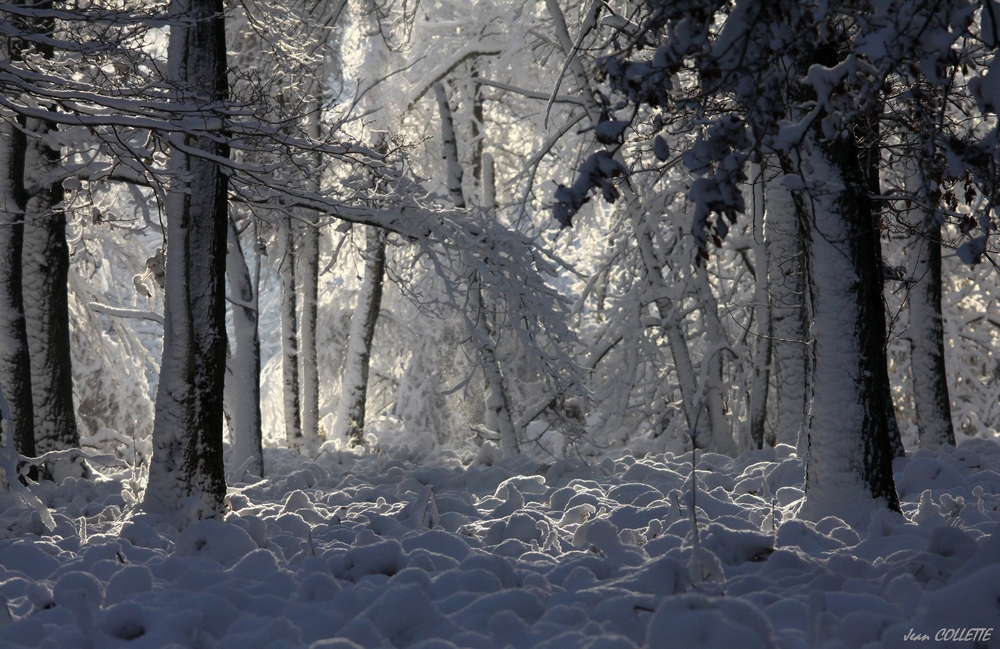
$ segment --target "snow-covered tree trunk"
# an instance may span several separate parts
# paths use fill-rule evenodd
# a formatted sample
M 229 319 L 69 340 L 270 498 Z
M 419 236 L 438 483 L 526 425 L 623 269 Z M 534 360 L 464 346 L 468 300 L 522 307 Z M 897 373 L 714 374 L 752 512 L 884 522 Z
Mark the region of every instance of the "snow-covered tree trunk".
M 492 368 L 499 370 L 499 364 L 494 358 L 494 362 L 486 363 L 485 426 L 490 430 L 495 430 L 500 434 L 501 450 L 505 456 L 518 452 L 518 438 L 519 432 L 512 418 L 502 374 Z M 495 164 L 492 154 L 483 151 L 479 145 L 480 154 L 479 173 L 481 179 L 482 197 L 482 207 L 495 218 L 496 191 L 495 178 Z M 478 311 L 477 328 L 480 336 L 492 341 L 496 324 L 495 309 L 487 308 L 482 299 L 481 292 L 477 286 L 473 297 L 478 300 L 479 308 L 473 308 L 473 313 Z M 482 123 L 482 103 L 477 96 L 475 119 Z M 492 345 L 486 353 L 494 352 Z
M 754 164 L 751 171 L 754 222 L 761 225 L 759 231 L 755 230 L 754 263 L 755 282 L 754 287 L 754 327 L 756 334 L 751 342 L 753 351 L 748 420 L 750 439 L 754 447 L 760 449 L 764 446 L 768 395 L 773 340 L 771 331 L 770 308 L 767 286 L 767 249 L 764 218 L 765 212 L 765 188 L 764 177 L 765 169 L 764 165 Z
M 236 223 L 230 218 L 228 233 L 228 249 L 226 271 L 229 283 L 235 340 L 235 349 L 229 358 L 225 386 L 225 400 L 233 441 L 232 466 L 236 469 L 246 466 L 245 470 L 256 476 L 263 476 L 262 437 L 262 423 L 260 401 L 261 352 L 258 325 L 258 312 L 259 304 L 255 283 L 251 277 L 241 245 Z
M 22 295 L 22 261 L 25 205 L 24 178 L 26 140 L 19 117 L 3 109 L 0 113 L 0 382 L 9 407 L 7 433 L 17 452 L 26 456 L 35 456 L 33 409 L 31 390 L 30 362 Z M 20 60 L 20 50 L 9 37 L 0 35 L 0 56 L 10 60 Z
M 301 273 L 300 294 L 302 301 L 300 331 L 300 358 L 302 399 L 301 404 L 301 423 L 303 436 L 309 445 L 317 446 L 319 438 L 319 374 L 317 350 L 317 328 L 320 249 L 320 231 L 312 220 L 302 224 L 298 258 Z
M 301 427 L 301 413 L 298 340 L 296 276 L 294 223 L 290 218 L 281 223 L 282 255 L 279 267 L 279 273 L 281 285 L 281 330 L 283 405 L 286 441 L 289 448 L 302 449 L 305 443 Z
M 700 425 L 704 425 L 699 416 L 702 406 L 698 398 L 698 379 L 693 365 L 682 325 L 671 302 L 665 297 L 658 297 L 655 302 L 673 359 L 684 408 L 685 419 L 689 430 L 694 430 Z M 665 296 L 667 292 L 666 283 L 663 278 L 661 264 L 655 253 L 652 235 L 648 230 L 648 224 L 645 211 L 631 205 L 633 231 L 636 237 L 643 265 L 644 279 L 652 295 Z M 694 440 L 697 446 L 699 440 L 696 433 Z
M 66 237 L 66 214 L 61 208 L 64 193 L 61 183 L 45 182 L 45 177 L 60 164 L 60 152 L 48 146 L 45 139 L 53 124 L 29 118 L 26 125 L 29 134 L 25 159 L 25 186 L 35 188 L 35 193 L 28 198 L 24 227 L 23 278 L 23 299 L 30 357 L 36 449 L 38 453 L 80 447 L 80 439 L 74 410 L 68 299 L 69 252 Z M 44 467 L 45 473 L 57 482 L 68 477 L 85 477 L 90 471 L 81 458 L 51 462 Z
M 334 434 L 335 438 L 346 437 L 352 446 L 364 444 L 364 427 L 366 412 L 368 378 L 375 328 L 380 310 L 385 267 L 386 247 L 386 233 L 378 228 L 366 227 L 365 271 L 358 295 L 358 301 L 350 325 L 348 345 L 345 357 L 342 387 L 337 418 L 337 429 Z
M 440 112 L 442 133 L 442 154 L 446 167 L 446 188 L 456 208 L 466 208 L 466 203 L 463 191 L 463 170 L 458 156 L 457 141 L 451 109 L 444 86 L 440 83 L 434 83 L 434 89 Z
M 779 176 L 767 186 L 766 229 L 767 272 L 771 310 L 771 329 L 773 337 L 773 367 L 775 394 L 775 425 L 772 443 L 795 444 L 804 456 L 807 439 L 806 430 L 809 408 L 809 322 L 807 292 L 807 263 L 804 237 L 797 205 L 789 189 L 782 184 L 783 176 Z
M 301 404 L 301 422 L 303 438 L 311 446 L 317 446 L 319 441 L 319 374 L 317 344 L 317 326 L 320 259 L 320 231 L 316 222 L 317 212 L 311 211 L 303 214 L 303 222 L 300 227 L 298 258 L 301 290 L 300 357 L 302 399 Z M 318 140 L 321 134 L 319 121 L 321 110 L 317 100 L 309 103 L 307 133 L 312 138 Z M 318 191 L 322 188 L 318 173 L 312 180 L 313 190 Z M 321 168 L 321 157 L 317 153 L 314 158 L 315 167 Z
M 496 352 L 493 333 L 490 329 L 480 290 L 478 272 L 471 270 L 469 282 L 469 315 L 473 337 L 483 369 L 487 387 L 486 394 L 486 427 L 499 433 L 501 451 L 505 457 L 519 453 L 519 446 L 502 370 Z M 446 186 L 454 204 L 459 208 L 464 208 L 466 204 L 462 186 L 463 170 L 459 160 L 455 130 L 450 105 L 443 85 L 437 82 L 434 86 L 442 124 L 442 156 L 446 164 Z M 494 188 L 487 193 L 495 193 Z
M 908 303 L 910 322 L 906 335 L 910 342 L 913 391 L 920 447 L 935 449 L 946 443 L 954 445 L 955 441 L 944 356 L 944 326 L 941 304 L 941 229 L 933 214 L 929 213 L 911 242 L 910 250 L 914 253 L 913 277 L 917 280 L 909 288 Z
M 225 279 L 228 230 L 227 177 L 211 157 L 229 157 L 228 147 L 217 136 L 176 134 L 169 137 L 171 183 L 166 198 L 167 244 L 163 357 L 156 399 L 152 458 L 143 507 L 153 511 L 180 512 L 180 522 L 221 514 L 226 488 L 223 460 L 223 402 L 227 343 L 225 323 Z M 201 129 L 219 123 L 209 112 L 228 97 L 224 12 L 222 0 L 173 0 L 170 5 L 171 26 L 168 50 L 168 77 L 178 90 L 177 108 L 204 111 L 197 121 Z M 189 149 L 203 151 L 208 157 L 187 154 Z
M 50 146 L 50 134 L 57 129 L 51 121 L 29 118 L 24 121 L 27 135 L 24 165 L 24 183 L 27 191 L 22 262 L 22 292 L 31 370 L 36 452 L 40 453 L 79 447 L 80 441 L 74 409 L 68 299 L 69 252 L 66 237 L 66 215 L 62 209 L 63 185 L 47 178 L 61 163 L 59 148 Z M 90 470 L 80 458 L 49 463 L 43 467 L 46 476 L 59 481 L 66 477 L 84 477 Z M 31 28 L 41 35 L 51 36 L 56 28 L 52 17 L 31 18 Z M 48 42 L 37 42 L 32 46 L 35 52 L 48 60 L 53 57 L 53 48 Z M 52 10 L 52 0 L 44 0 L 33 5 L 39 9 Z
M 505 458 L 520 452 L 517 431 L 514 424 L 504 378 L 493 341 L 493 333 L 488 323 L 488 317 L 483 304 L 478 278 L 474 277 L 470 287 L 470 317 L 475 319 L 475 335 L 486 382 L 486 427 L 499 433 L 500 450 Z
M 806 498 L 799 515 L 814 521 L 832 514 L 853 523 L 864 523 L 872 512 L 882 507 L 900 510 L 892 473 L 893 451 L 889 435 L 888 390 L 886 368 L 886 335 L 882 289 L 882 261 L 878 229 L 873 222 L 868 180 L 858 162 L 858 148 L 852 139 L 842 137 L 830 143 L 813 142 L 812 153 L 802 161 L 802 167 L 812 170 L 805 182 L 814 183 L 808 195 L 799 195 L 798 200 L 809 201 L 815 217 L 809 235 L 809 267 L 814 307 L 815 381 L 806 470 Z M 784 165 L 786 173 L 791 173 L 791 165 Z
M 739 453 L 729 425 L 724 396 L 725 391 L 724 376 L 724 355 L 729 353 L 730 345 L 718 315 L 718 305 L 710 284 L 705 266 L 703 263 L 695 269 L 696 285 L 704 317 L 706 350 L 702 361 L 703 389 L 708 416 L 711 439 L 700 447 L 710 451 L 735 456 Z
M 14 115 L 4 112 L 0 117 L 0 382 L 10 407 L 8 434 L 12 436 L 15 448 L 22 455 L 35 456 L 33 409 L 29 352 L 22 296 L 22 261 L 25 199 L 23 178 L 25 159 L 26 139 Z M 0 39 L 6 56 L 13 55 L 5 39 Z

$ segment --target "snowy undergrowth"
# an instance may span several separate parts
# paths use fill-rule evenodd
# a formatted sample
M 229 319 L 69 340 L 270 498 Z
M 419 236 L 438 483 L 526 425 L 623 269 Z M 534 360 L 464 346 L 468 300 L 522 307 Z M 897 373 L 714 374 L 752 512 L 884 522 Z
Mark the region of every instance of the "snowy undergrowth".
M 280 449 L 268 449 L 267 465 L 276 479 L 231 488 L 227 522 L 201 521 L 178 533 L 147 516 L 129 515 L 127 477 L 41 486 L 34 490 L 52 509 L 56 527 L 48 531 L 37 512 L 6 494 L 0 501 L 0 648 L 209 647 L 236 649 L 294 647 L 551 648 L 910 647 L 922 644 L 903 640 L 909 631 L 932 636 L 942 627 L 1000 627 L 1000 447 L 993 441 L 969 440 L 957 449 L 918 452 L 896 464 L 896 479 L 906 518 L 885 512 L 861 530 L 830 517 L 814 524 L 792 517 L 802 495 L 802 464 L 787 446 L 745 453 L 736 460 L 708 453 L 698 459 L 697 519 L 700 527 L 699 549 L 694 552 L 690 518 L 690 456 L 624 457 L 589 466 L 578 460 L 562 460 L 546 468 L 524 458 L 465 467 L 456 455 L 439 451 L 416 466 L 390 451 L 364 457 L 329 452 L 310 462 Z M 984 646 L 999 646 L 996 632 Z

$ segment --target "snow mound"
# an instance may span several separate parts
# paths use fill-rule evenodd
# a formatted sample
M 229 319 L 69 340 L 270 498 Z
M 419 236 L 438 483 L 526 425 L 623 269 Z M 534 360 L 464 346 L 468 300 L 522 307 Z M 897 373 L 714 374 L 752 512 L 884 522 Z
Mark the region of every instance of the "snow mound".
M 310 462 L 282 449 L 268 450 L 268 468 L 277 477 L 231 490 L 226 520 L 197 521 L 179 532 L 146 515 L 132 515 L 121 494 L 131 475 L 33 487 L 56 523 L 49 531 L 36 512 L 13 502 L 0 517 L 0 649 L 32 647 L 188 647 L 292 649 L 420 648 L 677 649 L 917 646 L 908 637 L 1000 626 L 1000 445 L 974 439 L 956 449 L 920 451 L 896 466 L 903 513 L 879 512 L 861 529 L 832 516 L 813 523 L 794 517 L 802 495 L 802 464 L 789 447 L 748 452 L 736 460 L 710 454 L 700 457 L 693 534 L 690 457 L 666 454 L 587 465 L 578 459 L 560 461 L 547 468 L 523 458 L 460 465 L 450 456 L 413 465 L 410 454 L 326 454 Z M 1000 635 L 980 636 L 980 646 L 997 647 Z

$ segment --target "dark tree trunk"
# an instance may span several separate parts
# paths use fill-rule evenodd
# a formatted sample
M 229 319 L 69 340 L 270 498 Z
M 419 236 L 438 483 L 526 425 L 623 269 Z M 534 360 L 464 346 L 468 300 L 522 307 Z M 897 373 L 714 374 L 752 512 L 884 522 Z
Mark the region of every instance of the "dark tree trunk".
M 908 302 L 911 322 L 906 334 L 910 341 L 912 378 L 920 447 L 935 449 L 946 443 L 955 446 L 955 441 L 945 363 L 943 321 L 941 306 L 941 257 L 940 226 L 930 214 L 920 232 L 913 240 L 911 249 L 915 252 L 916 261 L 914 269 L 915 282 L 909 289 Z
M 0 382 L 10 407 L 10 422 L 7 434 L 12 436 L 15 448 L 21 455 L 32 456 L 36 454 L 35 446 L 30 361 L 22 294 L 22 259 L 26 197 L 24 191 L 24 178 L 26 143 L 23 127 L 16 116 L 4 110 L 0 112 Z M 20 60 L 19 45 L 0 35 L 0 56 L 14 60 Z
M 223 406 L 227 343 L 225 323 L 225 277 L 228 230 L 227 177 L 213 160 L 186 154 L 181 147 L 198 149 L 213 157 L 228 158 L 228 146 L 212 136 L 171 135 L 170 168 L 174 178 L 166 200 L 167 242 L 164 344 L 153 434 L 153 453 L 144 505 L 148 509 L 179 513 L 181 523 L 222 513 L 226 488 L 223 458 Z M 169 76 L 181 96 L 176 101 L 189 109 L 217 105 L 227 98 L 224 7 L 221 0 L 174 0 L 170 5 L 171 23 L 168 66 Z
M 44 177 L 60 165 L 60 152 L 46 145 L 44 138 L 55 126 L 42 120 L 28 119 L 26 125 L 29 136 L 25 164 L 25 185 L 36 188 L 27 203 L 24 234 L 23 277 L 23 296 L 31 367 L 36 449 L 38 453 L 79 447 L 80 439 L 74 408 L 68 301 L 69 252 L 66 237 L 66 216 L 60 206 L 65 196 L 61 183 L 42 184 Z M 86 464 L 79 458 L 46 464 L 46 476 L 59 481 L 68 476 L 83 477 L 90 474 Z
M 767 435 L 765 430 L 773 343 L 773 335 L 771 329 L 771 308 L 767 290 L 767 247 L 765 229 L 765 184 L 764 179 L 766 167 L 758 164 L 752 166 L 753 214 L 755 225 L 760 224 L 759 231 L 755 226 L 754 266 L 755 291 L 754 296 L 754 328 L 758 331 L 752 342 L 752 381 L 748 398 L 750 439 L 754 448 L 762 449 Z
M 831 143 L 816 142 L 810 162 L 817 180 L 844 185 L 840 191 L 797 197 L 800 214 L 813 214 L 815 219 L 809 242 L 811 293 L 814 305 L 815 389 L 807 450 L 806 500 L 799 514 L 812 520 L 833 514 L 863 525 L 870 513 L 881 506 L 900 511 L 892 473 L 893 447 L 890 435 L 890 416 L 887 406 L 891 398 L 886 370 L 886 328 L 882 293 L 883 279 L 879 232 L 873 221 L 867 179 L 858 162 L 858 148 L 853 139 L 842 137 Z
M 31 365 L 36 445 L 38 453 L 79 447 L 80 441 L 74 410 L 67 285 L 69 263 L 65 214 L 60 210 L 49 210 L 46 215 L 43 204 L 54 205 L 62 201 L 61 191 L 44 196 L 35 196 L 29 203 L 29 220 L 25 227 L 24 286 L 24 300 Z M 50 476 L 57 480 L 70 476 L 82 477 L 90 473 L 81 459 L 59 461 L 47 469 Z
M 826 147 L 829 158 L 840 174 L 846 187 L 839 199 L 840 213 L 847 227 L 847 248 L 851 263 L 857 272 L 856 299 L 858 314 L 855 330 L 860 352 L 857 378 L 864 416 L 862 427 L 864 442 L 864 458 L 863 479 L 876 499 L 885 499 L 890 508 L 900 510 L 892 473 L 892 461 L 900 447 L 887 370 L 887 340 L 883 291 L 884 281 L 880 234 L 870 197 L 871 181 L 859 165 L 859 148 L 853 139 L 842 137 Z
M 856 136 L 869 142 L 868 146 L 859 149 L 859 162 L 867 178 L 867 188 L 869 195 L 880 195 L 881 191 L 879 170 L 881 151 L 878 143 L 879 127 L 877 119 L 869 116 L 869 119 L 856 125 Z M 888 356 L 884 352 L 885 364 L 881 372 L 880 382 L 887 386 L 883 391 L 887 421 L 889 441 L 893 457 L 904 457 L 905 453 L 892 398 L 888 370 Z M 872 225 L 875 230 L 877 252 L 880 266 L 884 263 L 881 256 L 880 219 L 880 209 L 875 201 L 868 199 Z M 883 321 L 886 320 L 884 294 L 880 291 L 883 307 Z M 888 344 L 883 333 L 884 344 Z

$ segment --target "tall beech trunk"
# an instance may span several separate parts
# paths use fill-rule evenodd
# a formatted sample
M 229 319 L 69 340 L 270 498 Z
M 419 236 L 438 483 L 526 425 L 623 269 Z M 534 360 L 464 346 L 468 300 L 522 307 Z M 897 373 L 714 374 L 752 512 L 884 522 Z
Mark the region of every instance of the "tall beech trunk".
M 30 361 L 36 449 L 38 453 L 80 447 L 80 439 L 74 408 L 68 300 L 69 251 L 66 236 L 66 215 L 59 206 L 63 200 L 63 189 L 60 182 L 38 187 L 39 182 L 59 164 L 60 152 L 47 147 L 43 139 L 53 125 L 29 118 L 26 125 L 29 133 L 25 167 L 25 184 L 39 188 L 28 200 L 24 227 L 23 282 L 23 297 Z M 81 458 L 75 458 L 46 464 L 44 471 L 47 476 L 58 481 L 70 476 L 81 477 L 89 475 L 89 470 Z
M 815 143 L 809 160 L 816 180 L 841 189 L 814 193 L 809 198 L 815 210 L 815 223 L 809 234 L 810 276 L 814 306 L 815 383 L 806 468 L 806 498 L 799 515 L 816 521 L 830 514 L 861 525 L 880 506 L 900 511 L 892 473 L 893 446 L 890 437 L 890 415 L 885 405 L 891 400 L 886 371 L 886 328 L 882 293 L 883 279 L 879 232 L 872 219 L 868 180 L 858 162 L 860 153 L 852 138 L 842 137 L 830 143 Z M 809 213 L 803 205 L 799 212 Z
M 906 335 L 910 342 L 912 379 L 920 448 L 938 449 L 944 443 L 955 445 L 944 353 L 944 325 L 941 304 L 941 228 L 933 213 L 927 215 L 910 244 L 914 259 L 913 275 L 917 281 L 909 288 L 908 303 L 910 322 Z
M 286 439 L 289 448 L 303 449 L 306 441 L 301 430 L 301 414 L 297 312 L 296 252 L 295 247 L 294 224 L 292 219 L 286 219 L 282 224 L 281 230 L 283 245 L 282 257 L 279 266 L 279 273 L 281 285 L 281 318 L 283 409 Z
M 800 215 L 792 194 L 782 183 L 782 177 L 778 176 L 767 188 L 766 225 L 767 271 L 771 311 L 772 351 L 775 397 L 775 427 L 771 444 L 780 443 L 795 445 L 803 457 L 807 446 L 807 427 L 809 408 L 809 339 L 808 280 L 805 241 L 802 224 L 808 222 Z
M 300 265 L 300 296 L 302 300 L 300 330 L 301 425 L 302 435 L 309 445 L 317 446 L 319 439 L 319 376 L 317 346 L 317 331 L 320 248 L 320 232 L 312 219 L 301 225 L 298 260 Z
M 225 322 L 225 277 L 228 231 L 227 176 L 211 158 L 227 158 L 229 149 L 215 137 L 177 134 L 169 137 L 171 184 L 166 199 L 167 243 L 163 356 L 156 400 L 152 456 L 144 506 L 150 510 L 180 511 L 180 522 L 218 515 L 223 511 L 226 488 L 223 459 L 223 401 L 227 344 Z M 176 99 L 179 108 L 208 110 L 227 99 L 225 16 L 222 0 L 172 0 L 169 10 L 172 20 L 168 50 L 168 74 L 171 81 L 184 91 L 184 99 Z M 183 152 L 191 147 L 207 153 L 205 158 Z M 205 114 L 205 125 L 213 125 L 211 114 Z
M 229 358 L 225 386 L 225 403 L 233 438 L 232 464 L 235 470 L 246 465 L 246 471 L 255 476 L 263 477 L 264 473 L 262 450 L 262 423 L 260 397 L 261 352 L 258 325 L 258 314 L 259 302 L 256 290 L 257 286 L 251 277 L 241 245 L 235 221 L 230 218 L 228 232 L 228 249 L 226 269 L 231 295 L 234 301 L 231 306 L 235 339 L 235 349 Z
M 693 365 L 682 325 L 671 302 L 665 297 L 658 297 L 654 302 L 657 308 L 672 356 L 684 407 L 684 414 L 688 430 L 695 431 L 694 443 L 696 447 L 701 448 L 697 429 L 705 426 L 706 422 L 699 417 L 704 408 L 698 398 L 698 378 Z M 662 267 L 655 253 L 652 235 L 649 231 L 644 210 L 631 206 L 632 214 L 632 228 L 636 237 L 644 269 L 644 280 L 649 288 L 651 294 L 661 296 L 666 295 L 667 287 L 662 272 Z
M 365 270 L 358 296 L 358 302 L 351 320 L 337 420 L 338 429 L 335 433 L 335 438 L 346 437 L 352 447 L 364 444 L 364 429 L 370 361 L 376 324 L 380 310 L 385 267 L 386 247 L 386 236 L 383 230 L 368 226 L 366 232 Z
M 719 453 L 735 457 L 739 452 L 730 428 L 724 400 L 725 385 L 724 380 L 724 355 L 729 353 L 730 345 L 718 315 L 718 305 L 709 282 L 705 265 L 703 264 L 695 269 L 695 279 L 705 323 L 706 349 L 703 361 L 703 392 L 708 415 L 708 421 L 711 440 L 705 444 L 704 448 Z
M 749 411 L 749 437 L 753 447 L 759 449 L 763 448 L 766 434 L 765 430 L 773 339 L 771 330 L 770 305 L 767 290 L 767 247 L 765 229 L 765 186 L 764 179 L 765 169 L 764 165 L 754 164 L 751 171 L 753 199 L 753 214 L 755 223 L 761 223 L 759 231 L 755 230 L 754 263 L 754 326 L 757 334 L 751 342 L 753 352 L 752 363 L 752 379 L 748 401 Z
M 80 440 L 74 409 L 68 301 L 69 252 L 66 237 L 66 217 L 61 207 L 64 195 L 62 184 L 45 180 L 61 163 L 59 149 L 50 147 L 47 138 L 57 128 L 53 122 L 31 118 L 24 120 L 27 136 L 23 179 L 28 192 L 25 217 L 22 290 L 30 359 L 36 452 L 79 448 Z M 81 458 L 47 463 L 43 469 L 45 476 L 60 481 L 66 477 L 85 477 L 90 471 Z M 32 31 L 51 37 L 56 27 L 52 17 L 30 18 Z M 48 59 L 53 57 L 53 47 L 43 41 L 32 45 L 35 52 Z M 51 10 L 54 4 L 49 0 L 32 4 L 36 9 Z
M 0 211 L 0 382 L 10 406 L 10 419 L 7 434 L 12 436 L 15 448 L 22 455 L 35 457 L 34 421 L 29 350 L 22 295 L 22 261 L 25 199 L 23 177 L 25 161 L 26 139 L 13 114 L 0 114 Z
M 34 423 L 29 351 L 22 295 L 22 260 L 24 229 L 24 216 L 27 199 L 24 190 L 25 157 L 27 145 L 22 122 L 12 113 L 0 108 L 0 383 L 10 407 L 10 417 L 6 434 L 11 436 L 16 450 L 24 456 L 35 456 Z M 20 44 L 0 34 L 0 56 L 15 61 L 20 60 Z
M 855 132 L 870 143 L 867 147 L 859 147 L 858 162 L 866 176 L 869 195 L 881 196 L 880 175 L 881 150 L 878 141 L 879 121 L 871 116 L 864 116 L 855 124 Z M 904 457 L 905 453 L 891 392 L 888 368 L 888 353 L 882 353 L 886 364 L 882 367 L 879 382 L 887 387 L 881 391 L 885 402 L 885 409 L 888 420 L 888 435 L 893 457 Z M 880 233 L 878 226 L 880 219 L 879 203 L 869 199 L 868 203 L 870 211 L 872 226 L 875 230 L 877 252 L 880 268 L 882 265 Z M 882 312 L 883 322 L 887 319 L 884 298 L 884 290 L 878 294 L 882 301 Z M 883 272 L 883 288 L 885 283 Z
M 69 258 L 66 236 L 66 218 L 63 210 L 51 208 L 62 201 L 62 187 L 58 185 L 51 191 L 45 189 L 29 201 L 24 233 L 23 280 L 23 295 L 30 356 L 36 451 L 40 453 L 79 447 L 80 441 L 74 410 L 68 303 L 68 280 Z M 46 472 L 57 481 L 69 476 L 82 477 L 90 473 L 83 462 L 80 458 L 56 462 L 46 467 Z
M 907 253 L 908 260 L 912 260 L 912 275 L 915 280 L 909 287 L 907 302 L 910 323 L 904 335 L 910 342 L 913 393 L 917 419 L 919 447 L 935 449 L 946 443 L 954 446 L 956 442 L 952 419 L 944 349 L 944 321 L 941 304 L 942 274 L 941 226 L 943 218 L 936 208 L 940 198 L 932 194 L 932 179 L 940 175 L 941 163 L 934 136 L 940 131 L 938 121 L 943 101 L 941 92 L 918 77 L 914 82 L 915 90 L 909 108 L 915 131 L 908 139 L 913 151 L 916 170 L 906 179 L 907 190 L 924 196 L 927 205 L 936 209 L 911 211 L 916 217 L 911 224 L 914 232 Z
M 310 446 L 319 446 L 319 377 L 317 343 L 318 298 L 320 265 L 320 232 L 317 221 L 318 213 L 313 210 L 303 214 L 303 222 L 300 227 L 298 259 L 302 302 L 300 327 L 301 411 L 301 426 L 303 437 Z M 321 109 L 318 100 L 309 103 L 306 131 L 311 138 L 319 140 L 321 135 L 320 122 Z M 318 174 L 312 179 L 312 190 L 317 191 L 321 190 L 320 178 Z M 317 169 L 321 168 L 321 157 L 317 153 L 312 159 Z M 318 82 L 313 82 L 313 92 L 319 91 Z
M 499 433 L 501 450 L 504 457 L 520 453 L 516 430 L 511 412 L 505 381 L 484 307 L 479 284 L 479 278 L 471 259 L 466 262 L 470 269 L 469 282 L 469 315 L 473 339 L 477 347 L 487 386 L 486 396 L 487 426 Z M 459 161 L 456 137 L 451 110 L 443 84 L 438 83 L 434 86 L 442 124 L 442 156 L 446 163 L 446 186 L 456 208 L 464 208 L 466 204 L 462 186 L 463 170 Z

